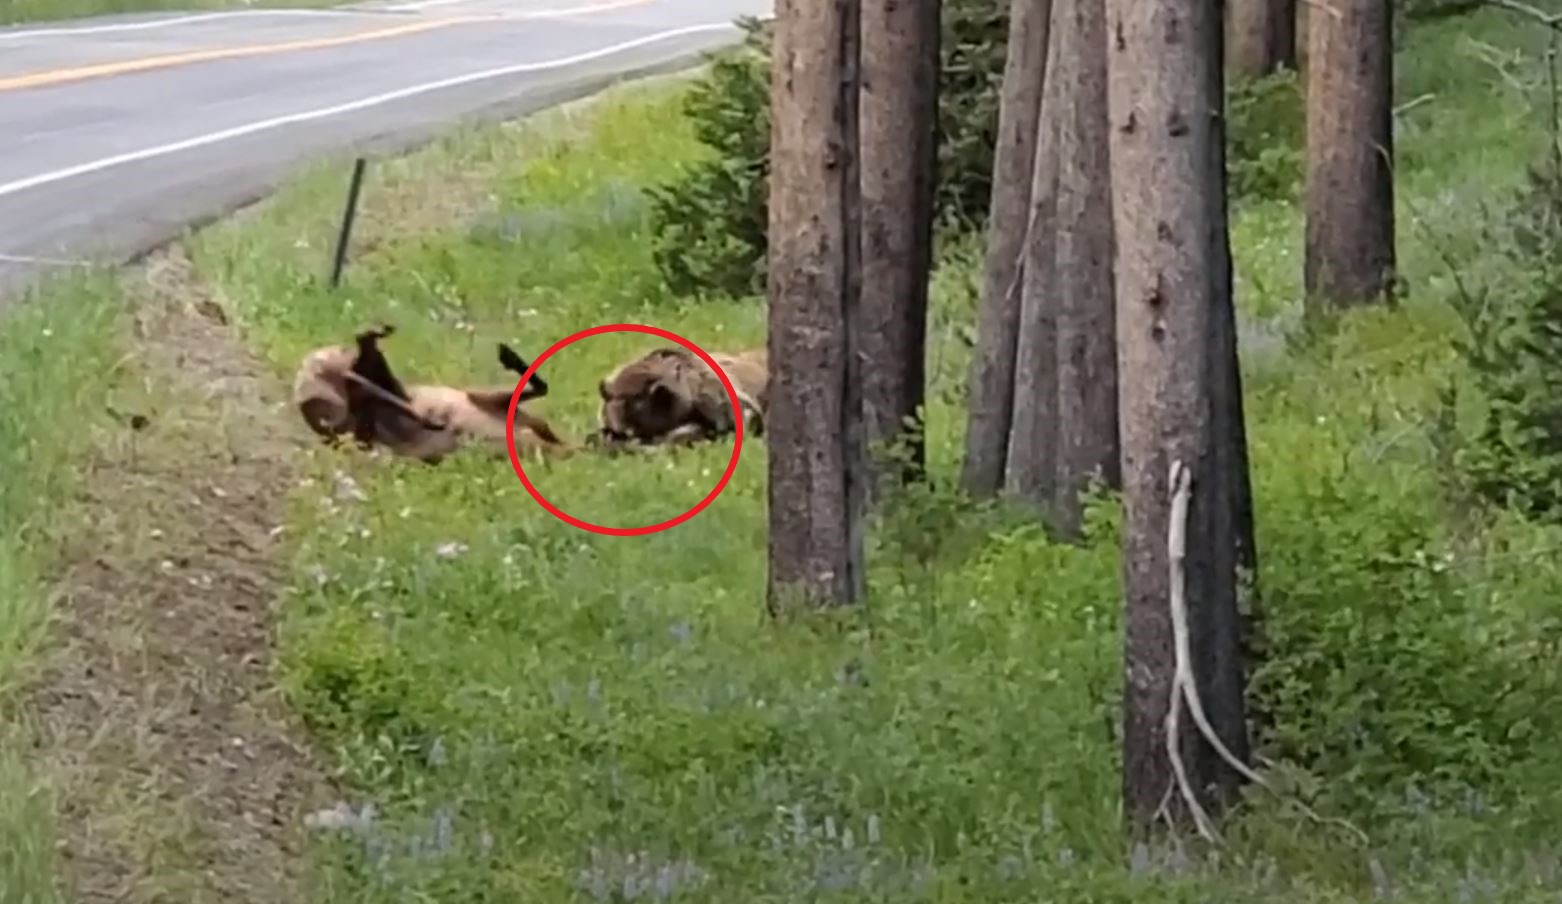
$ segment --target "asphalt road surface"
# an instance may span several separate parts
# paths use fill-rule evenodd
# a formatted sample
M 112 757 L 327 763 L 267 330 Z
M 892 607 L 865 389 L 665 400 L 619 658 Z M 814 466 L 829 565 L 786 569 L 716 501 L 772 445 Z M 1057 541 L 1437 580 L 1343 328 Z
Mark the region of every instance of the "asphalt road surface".
M 323 10 L 254 10 L 109 18 L 0 29 L 0 305 L 40 273 L 92 263 L 119 263 L 265 195 L 299 165 L 328 155 L 398 151 L 430 138 L 458 119 L 512 117 L 594 92 L 620 78 L 679 68 L 738 38 L 737 16 L 772 14 L 772 0 L 411 0 Z

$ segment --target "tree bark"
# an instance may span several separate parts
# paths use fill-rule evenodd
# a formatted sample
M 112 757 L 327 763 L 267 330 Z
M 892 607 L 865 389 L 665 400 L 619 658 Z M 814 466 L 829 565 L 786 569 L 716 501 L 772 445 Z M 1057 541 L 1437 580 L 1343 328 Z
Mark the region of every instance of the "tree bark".
M 1245 420 L 1244 395 L 1237 340 L 1232 264 L 1228 242 L 1221 242 L 1216 275 L 1218 296 L 1225 300 L 1215 308 L 1214 347 L 1209 376 L 1215 432 L 1221 457 L 1216 467 L 1233 478 L 1224 503 L 1232 533 L 1231 566 L 1235 573 L 1235 594 L 1239 631 L 1240 670 L 1225 669 L 1222 674 L 1238 675 L 1243 683 L 1235 693 L 1242 694 L 1246 679 L 1258 662 L 1261 647 L 1262 615 L 1259 588 L 1255 517 Z M 1226 172 L 1224 125 L 1217 147 L 1219 172 Z M 1228 234 L 1226 211 L 1222 207 L 1220 234 Z M 1247 715 L 1250 726 L 1262 715 L 1248 710 Z
M 1115 489 L 1120 486 L 1115 320 L 1114 249 L 1107 107 L 1105 0 L 1055 0 L 1064 11 L 1058 38 L 1060 93 L 1064 96 L 1059 118 L 1056 235 L 1057 339 L 1058 343 L 1057 480 L 1053 519 L 1056 530 L 1064 537 L 1076 538 L 1081 530 L 1083 495 L 1096 479 Z
M 1057 365 L 1056 199 L 1059 173 L 1059 122 L 1064 98 L 1058 68 L 1061 56 L 1057 38 L 1061 23 L 1062 4 L 1054 4 L 1050 12 L 1049 41 L 1031 182 L 1030 211 L 1022 262 L 1020 316 L 1014 379 L 1014 406 L 1004 474 L 1004 493 L 1037 507 L 1049 518 L 1056 487 Z
M 1023 261 L 1032 205 L 1031 194 L 1044 78 L 1048 53 L 1052 0 L 1012 0 L 1005 67 L 1002 86 L 977 341 L 971 364 L 968 388 L 968 421 L 961 484 L 972 496 L 993 496 L 1003 485 L 1013 416 L 1018 340 L 1020 329 Z
M 1382 300 L 1392 287 L 1395 265 L 1392 112 L 1391 0 L 1337 0 L 1330 9 L 1310 15 L 1306 113 L 1307 119 L 1304 286 L 1310 305 L 1353 305 Z
M 802 602 L 828 606 L 854 603 L 864 593 L 863 480 L 865 476 L 857 352 L 859 323 L 860 183 L 858 156 L 858 78 L 860 11 L 858 0 L 778 0 L 774 40 L 768 275 L 770 360 L 773 368 L 767 424 L 769 456 L 769 564 L 767 604 L 773 615 Z
M 1236 323 L 1233 266 L 1229 238 L 1229 214 L 1226 200 L 1227 148 L 1224 71 L 1218 62 L 1227 59 L 1222 31 L 1216 29 L 1216 65 L 1207 70 L 1210 96 L 1218 99 L 1220 114 L 1213 124 L 1214 138 L 1210 147 L 1212 171 L 1221 174 L 1221 202 L 1217 207 L 1214 327 L 1209 374 L 1213 433 L 1217 457 L 1215 471 L 1230 478 L 1222 481 L 1220 507 L 1205 510 L 1213 522 L 1200 529 L 1217 531 L 1228 525 L 1232 544 L 1212 549 L 1216 575 L 1231 574 L 1233 603 L 1228 615 L 1235 620 L 1235 639 L 1215 637 L 1210 647 L 1217 658 L 1209 695 L 1217 700 L 1237 701 L 1242 728 L 1235 736 L 1223 736 L 1229 749 L 1246 763 L 1250 756 L 1249 735 L 1256 713 L 1246 706 L 1246 682 L 1257 659 L 1256 636 L 1261 626 L 1254 506 L 1245 420 L 1245 408 Z M 1206 745 L 1200 755 L 1215 756 L 1214 751 Z
M 1193 495 L 1187 528 L 1186 594 L 1192 662 L 1198 692 L 1216 733 L 1238 758 L 1247 756 L 1234 559 L 1237 547 L 1232 514 L 1237 489 L 1232 346 L 1223 330 L 1231 300 L 1222 127 L 1221 21 L 1219 4 L 1108 0 L 1111 161 L 1114 219 L 1119 250 L 1116 291 L 1125 504 L 1124 577 L 1126 602 L 1123 785 L 1125 812 L 1131 828 L 1141 836 L 1152 829 L 1164 799 L 1172 819 L 1187 820 L 1188 812 L 1174 791 L 1165 727 L 1174 670 L 1167 547 L 1170 511 L 1169 468 L 1178 460 L 1193 472 Z M 1230 801 L 1239 778 L 1199 736 L 1184 707 L 1178 748 L 1196 798 L 1213 814 Z
M 1304 0 L 1295 3 L 1295 12 L 1294 29 L 1297 37 L 1294 44 L 1297 72 L 1305 74 L 1308 63 L 1308 43 L 1307 36 L 1309 32 L 1310 2 Z
M 925 468 L 925 445 L 918 424 L 925 395 L 925 338 L 932 253 L 938 92 L 940 69 L 940 0 L 905 0 L 897 3 L 868 3 L 862 13 L 861 153 L 863 209 L 861 358 L 869 365 L 862 370 L 865 431 L 870 453 L 870 492 L 881 474 L 905 481 L 919 476 Z M 875 448 L 906 440 L 905 455 L 891 462 L 879 461 Z
M 1255 515 L 1245 420 L 1245 406 L 1236 327 L 1233 269 L 1229 241 L 1217 242 L 1216 290 L 1221 301 L 1215 309 L 1215 342 L 1209 378 L 1217 439 L 1223 441 L 1224 456 L 1218 468 L 1233 477 L 1227 501 L 1233 541 L 1232 557 L 1239 627 L 1240 674 L 1243 685 L 1258 661 L 1262 624 L 1261 601 L 1259 591 Z M 1213 165 L 1223 174 L 1227 171 L 1225 116 L 1217 122 L 1218 138 L 1212 149 L 1217 158 Z M 1229 235 L 1227 208 L 1221 205 L 1219 235 Z M 1248 710 L 1249 725 L 1253 724 L 1261 715 Z M 1224 83 L 1218 83 L 1214 89 L 1224 101 Z
M 1283 69 L 1295 70 L 1297 63 L 1296 34 L 1297 0 L 1234 0 L 1227 6 L 1227 66 L 1233 76 L 1244 79 L 1261 78 Z

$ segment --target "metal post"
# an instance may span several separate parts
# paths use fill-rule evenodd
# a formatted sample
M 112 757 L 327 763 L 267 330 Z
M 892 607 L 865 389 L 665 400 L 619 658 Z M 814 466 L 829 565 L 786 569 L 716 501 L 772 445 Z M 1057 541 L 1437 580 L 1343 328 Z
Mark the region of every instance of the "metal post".
M 355 160 L 349 192 L 335 249 L 334 260 L 329 284 L 334 289 L 339 286 L 342 273 L 345 266 L 347 249 L 354 220 L 366 165 L 366 158 L 360 157 Z

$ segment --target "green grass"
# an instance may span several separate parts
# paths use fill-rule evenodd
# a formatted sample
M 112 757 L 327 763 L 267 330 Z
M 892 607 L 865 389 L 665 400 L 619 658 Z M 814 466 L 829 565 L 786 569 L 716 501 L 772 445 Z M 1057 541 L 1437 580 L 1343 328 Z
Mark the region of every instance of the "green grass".
M 321 7 L 341 4 L 347 0 L 266 0 L 253 4 L 239 0 L 0 0 L 0 26 L 21 23 L 66 20 L 94 16 L 165 11 L 199 11 L 231 9 Z
M 105 384 L 110 381 L 118 349 L 113 319 L 114 285 L 107 277 L 93 277 L 55 282 L 0 315 L 0 459 L 0 595 L 0 901 L 39 903 L 59 901 L 54 884 L 54 842 L 50 798 L 29 767 L 26 731 L 13 721 L 15 692 L 30 673 L 51 616 L 48 580 L 66 521 L 62 516 L 76 487 L 74 466 L 86 452 L 87 429 L 104 415 Z
M 1400 60 L 1401 98 L 1438 92 L 1400 125 L 1401 254 L 1412 295 L 1400 310 L 1365 312 L 1309 344 L 1282 335 L 1299 305 L 1300 215 L 1291 204 L 1252 204 L 1234 223 L 1264 586 L 1279 658 L 1256 682 L 1278 716 L 1278 776 L 1326 815 L 1348 818 L 1370 834 L 1367 846 L 1258 794 L 1230 825 L 1232 847 L 1215 862 L 1125 869 L 1116 806 L 1120 594 L 1113 506 L 1098 505 L 1087 544 L 1055 547 L 1018 516 L 965 504 L 946 488 L 959 452 L 964 351 L 953 333 L 973 312 L 973 247 L 955 242 L 936 279 L 930 442 L 937 486 L 900 504 L 875 535 L 872 601 L 865 619 L 839 634 L 763 624 L 765 448 L 749 443 L 729 490 L 699 517 L 668 533 L 638 538 L 598 537 L 555 522 L 533 504 L 503 461 L 473 455 L 434 469 L 320 450 L 291 525 L 294 581 L 284 609 L 284 684 L 378 821 L 373 831 L 324 839 L 316 852 L 326 875 L 315 901 L 566 901 L 671 888 L 684 900 L 1365 901 L 1386 881 L 1408 900 L 1553 900 L 1562 756 L 1555 749 L 1562 675 L 1549 638 L 1562 585 L 1558 532 L 1508 518 L 1476 519 L 1447 494 L 1442 449 L 1463 440 L 1474 400 L 1461 396 L 1452 428 L 1439 421 L 1441 386 L 1463 382 L 1441 253 L 1497 285 L 1476 201 L 1498 201 L 1539 147 L 1537 99 L 1511 90 L 1467 51 L 1471 40 L 1524 49 L 1533 74 L 1541 47 L 1534 30 L 1494 13 L 1419 29 Z M 345 172 L 325 167 L 294 184 L 264 210 L 201 236 L 196 260 L 282 375 L 305 350 L 386 318 L 402 328 L 387 348 L 405 377 L 497 381 L 492 342 L 511 338 L 530 356 L 579 328 L 626 320 L 652 323 L 721 349 L 759 343 L 765 312 L 752 298 L 686 305 L 666 296 L 651 261 L 645 189 L 699 154 L 673 88 L 619 90 L 584 115 L 557 111 L 517 128 L 467 130 L 420 154 L 371 169 L 363 245 L 340 296 L 320 285 Z M 662 520 L 704 494 L 731 452 L 722 445 L 670 457 L 565 460 L 531 474 L 544 494 L 575 515 L 621 526 Z M 537 406 L 571 437 L 590 429 L 596 378 L 648 342 L 634 335 L 587 339 L 546 363 L 555 396 Z M 357 479 L 363 501 L 338 494 L 338 470 Z

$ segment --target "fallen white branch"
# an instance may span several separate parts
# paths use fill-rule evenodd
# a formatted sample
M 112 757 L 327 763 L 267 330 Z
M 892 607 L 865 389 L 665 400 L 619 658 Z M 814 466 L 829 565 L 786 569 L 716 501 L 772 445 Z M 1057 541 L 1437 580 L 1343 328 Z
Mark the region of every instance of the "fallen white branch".
M 1396 117 L 1401 116 L 1420 106 L 1432 102 L 1437 96 L 1433 93 L 1425 93 L 1413 99 L 1393 108 L 1392 115 Z
M 1179 788 L 1201 835 L 1218 844 L 1219 838 L 1207 813 L 1199 803 L 1188 780 L 1180 749 L 1179 726 L 1181 704 L 1185 700 L 1199 732 L 1228 765 L 1249 781 L 1273 792 L 1268 782 L 1230 751 L 1208 720 L 1198 693 L 1191 651 L 1186 604 L 1185 571 L 1187 519 L 1192 494 L 1191 471 L 1179 459 L 1170 468 L 1169 486 L 1172 496 L 1168 530 L 1169 603 L 1174 643 L 1174 668 L 1169 709 L 1166 719 L 1168 756 Z M 1332 823 L 1346 828 L 1365 844 L 1368 839 L 1362 831 L 1344 820 L 1322 818 L 1299 801 L 1293 801 L 1307 817 L 1318 823 Z
M 1188 777 L 1181 751 L 1180 718 L 1185 676 L 1192 676 L 1187 633 L 1185 591 L 1185 571 L 1187 514 L 1191 495 L 1191 476 L 1179 459 L 1171 467 L 1169 486 L 1172 496 L 1169 518 L 1167 548 L 1168 554 L 1170 613 L 1174 638 L 1174 671 L 1165 723 L 1167 756 L 1176 781 L 1176 785 L 1201 835 L 1214 844 L 1219 840 L 1211 819 L 1199 801 Z
M 1553 14 L 1517 0 L 1486 0 L 1487 5 L 1497 7 L 1529 17 L 1550 28 L 1562 31 L 1562 13 Z
M 1175 648 L 1176 670 L 1173 683 L 1182 689 L 1192 716 L 1202 735 L 1232 768 L 1249 780 L 1267 788 L 1267 783 L 1229 750 L 1208 720 L 1197 691 L 1187 621 L 1184 580 L 1185 539 L 1187 512 L 1191 495 L 1191 472 L 1178 460 L 1171 468 L 1171 484 L 1174 494 L 1172 507 L 1173 529 L 1169 532 L 1170 542 L 1177 544 L 1173 557 L 1172 586 L 1170 596 Z

